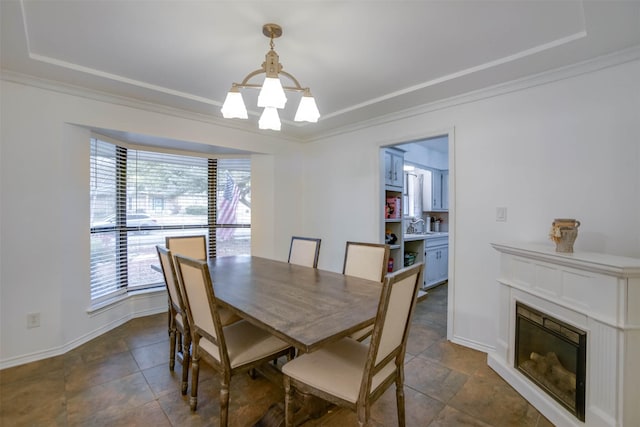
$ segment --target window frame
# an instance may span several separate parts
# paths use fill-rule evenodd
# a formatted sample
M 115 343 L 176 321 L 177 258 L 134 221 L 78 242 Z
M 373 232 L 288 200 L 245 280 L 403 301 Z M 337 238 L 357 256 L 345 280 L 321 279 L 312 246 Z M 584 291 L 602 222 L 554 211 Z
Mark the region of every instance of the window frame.
M 91 145 L 89 160 L 92 170 L 96 161 L 94 157 L 98 151 L 98 147 L 94 150 L 93 144 L 105 143 L 115 146 L 114 166 L 115 170 L 114 184 L 115 202 L 115 221 L 113 226 L 105 225 L 98 227 L 90 227 L 90 237 L 92 241 L 90 252 L 91 274 L 89 290 L 91 307 L 100 307 L 111 301 L 116 301 L 133 292 L 153 289 L 157 290 L 164 289 L 165 285 L 163 279 L 157 282 L 138 284 L 130 283 L 130 274 L 128 266 L 129 240 L 131 233 L 145 232 L 150 233 L 157 232 L 195 230 L 201 229 L 207 236 L 209 257 L 218 257 L 217 232 L 222 229 L 251 229 L 250 214 L 248 223 L 218 223 L 218 195 L 221 190 L 218 186 L 219 162 L 233 163 L 238 160 L 240 165 L 249 172 L 248 191 L 250 204 L 251 160 L 249 155 L 230 158 L 219 158 L 186 151 L 173 151 L 169 152 L 151 147 L 138 147 L 93 134 L 90 141 Z M 168 224 L 127 226 L 127 217 L 134 212 L 127 212 L 127 199 L 129 191 L 127 184 L 127 165 L 128 155 L 131 151 L 157 154 L 161 159 L 163 154 L 188 158 L 206 158 L 206 191 L 206 224 Z M 106 291 L 99 295 L 95 291 L 101 286 L 94 283 L 94 260 L 93 237 L 99 235 L 108 236 L 102 233 L 111 233 L 115 240 L 114 255 L 116 266 L 114 275 L 109 279 L 115 283 L 110 286 L 105 286 Z M 90 211 L 93 202 L 90 196 Z M 157 203 L 152 197 L 152 204 Z M 240 163 L 246 161 L 245 166 Z M 91 187 L 90 194 L 94 191 Z

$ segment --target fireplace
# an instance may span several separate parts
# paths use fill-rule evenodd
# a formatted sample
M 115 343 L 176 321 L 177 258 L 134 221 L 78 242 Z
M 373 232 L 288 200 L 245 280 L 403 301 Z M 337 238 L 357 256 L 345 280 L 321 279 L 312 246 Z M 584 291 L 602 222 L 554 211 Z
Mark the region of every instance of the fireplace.
M 640 259 L 586 252 L 557 253 L 551 245 L 531 243 L 492 244 L 500 254 L 496 314 L 496 341 L 494 350 L 488 353 L 488 364 L 554 425 L 572 427 L 603 427 L 640 426 L 640 406 L 637 399 L 640 394 L 640 303 Z M 555 372 L 550 378 L 538 372 L 548 372 L 547 365 L 555 366 Z M 572 388 L 575 374 L 575 396 Z
M 539 387 L 547 393 L 581 421 L 585 420 L 585 406 L 586 332 L 565 323 L 548 314 L 543 313 L 516 301 L 515 350 L 514 366 Z

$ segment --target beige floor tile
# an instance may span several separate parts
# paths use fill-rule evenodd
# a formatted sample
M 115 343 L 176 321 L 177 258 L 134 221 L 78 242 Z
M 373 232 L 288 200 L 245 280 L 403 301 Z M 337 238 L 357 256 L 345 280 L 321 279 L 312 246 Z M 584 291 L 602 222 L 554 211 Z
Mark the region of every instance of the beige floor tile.
M 45 374 L 47 374 L 55 370 L 63 369 L 64 365 L 64 355 L 54 357 L 41 360 L 6 369 L 0 371 L 0 385 L 18 381 L 26 381 L 30 379 L 37 378 Z
M 64 376 L 62 368 L 43 374 L 37 377 L 5 384 L 0 388 L 0 426 L 36 426 L 65 425 L 67 416 L 66 409 L 66 399 L 64 391 Z
M 65 359 L 65 383 L 66 391 L 73 393 L 130 375 L 131 374 L 139 371 L 138 365 L 130 352 L 127 351 L 109 355 L 102 358 L 92 358 L 92 361 L 85 363 L 80 355 L 76 354 L 69 356 Z
M 529 403 L 512 388 L 502 381 L 498 381 L 487 376 L 478 376 L 474 375 L 466 382 L 462 388 L 448 403 L 452 407 L 496 427 L 517 426 L 521 427 L 537 425 L 537 415 L 531 412 Z
M 405 384 L 410 387 L 420 392 L 441 402 L 446 403 L 457 394 L 468 380 L 468 376 L 463 373 L 455 371 L 440 364 L 420 357 L 416 357 L 407 363 L 405 367 Z
M 478 369 L 487 366 L 486 358 L 486 354 L 451 342 L 444 339 L 442 339 L 419 354 L 419 357 L 424 357 L 437 362 L 451 369 L 470 375 L 474 374 Z
M 191 412 L 189 405 L 190 388 L 186 397 L 180 394 L 181 367 L 178 362 L 173 373 L 168 369 L 169 349 L 166 312 L 135 319 L 61 356 L 0 371 L 0 426 L 19 426 L 219 426 L 219 376 L 210 366 L 201 363 L 197 411 Z M 550 423 L 487 365 L 485 354 L 446 341 L 447 301 L 448 285 L 430 289 L 428 297 L 416 306 L 405 358 L 405 408 L 407 427 L 487 426 L 550 427 Z M 277 378 L 270 380 L 260 376 L 254 380 L 244 373 L 231 379 L 229 426 L 253 426 L 273 404 L 283 404 L 282 382 Z M 395 386 L 391 386 L 371 408 L 371 427 L 392 427 L 397 425 Z M 305 427 L 357 426 L 357 414 L 347 409 L 335 407 L 321 417 L 304 423 Z
M 73 393 L 68 394 L 67 408 L 69 425 L 77 425 L 99 423 L 101 419 L 111 419 L 123 412 L 145 404 L 154 400 L 154 396 L 142 373 L 138 372 L 128 376 Z
M 467 414 L 449 406 L 446 406 L 438 415 L 438 417 L 427 426 L 431 427 L 493 427 Z
M 169 342 L 166 336 L 164 340 L 157 343 L 131 349 L 131 353 L 135 359 L 140 369 L 142 370 L 163 364 L 168 363 L 169 359 Z

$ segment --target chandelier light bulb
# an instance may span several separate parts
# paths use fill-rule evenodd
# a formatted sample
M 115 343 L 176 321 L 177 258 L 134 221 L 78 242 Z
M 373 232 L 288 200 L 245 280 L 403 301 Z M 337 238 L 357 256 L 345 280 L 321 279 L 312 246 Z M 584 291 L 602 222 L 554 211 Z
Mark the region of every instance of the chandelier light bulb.
M 280 109 L 283 109 L 287 100 L 286 96 L 279 78 L 274 78 L 266 77 L 259 94 L 257 103 L 258 107 L 272 107 Z
M 315 100 L 307 89 L 304 94 L 301 98 L 299 106 L 295 116 L 294 121 L 299 122 L 303 121 L 308 122 L 316 123 L 320 115 L 319 111 L 316 104 Z
M 248 117 L 246 106 L 245 106 L 242 95 L 236 87 L 232 87 L 232 88 L 228 93 L 225 100 L 221 110 L 224 118 L 232 118 L 247 119 Z
M 263 112 L 259 120 L 259 129 L 268 130 L 281 131 L 281 124 L 277 110 L 277 108 L 273 107 L 265 107 Z

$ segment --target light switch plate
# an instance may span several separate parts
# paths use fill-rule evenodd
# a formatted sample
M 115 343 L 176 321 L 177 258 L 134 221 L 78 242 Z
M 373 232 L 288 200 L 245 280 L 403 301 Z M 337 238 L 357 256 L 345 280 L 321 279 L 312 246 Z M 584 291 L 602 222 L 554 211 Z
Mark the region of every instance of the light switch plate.
M 28 313 L 27 316 L 27 327 L 28 329 L 40 327 L 40 313 Z
M 507 220 L 507 208 L 505 207 L 497 207 L 496 210 L 496 221 L 501 222 L 506 222 Z

